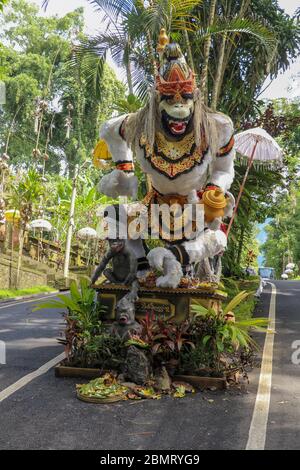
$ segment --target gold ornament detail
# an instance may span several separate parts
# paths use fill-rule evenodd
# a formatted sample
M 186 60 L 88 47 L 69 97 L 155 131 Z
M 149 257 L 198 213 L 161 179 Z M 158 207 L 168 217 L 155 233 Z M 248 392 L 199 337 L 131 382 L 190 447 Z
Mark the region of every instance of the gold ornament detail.
M 167 45 L 169 44 L 169 39 L 167 35 L 166 31 L 163 27 L 160 32 L 159 39 L 157 47 L 157 51 L 158 53 L 162 53 Z
M 195 144 L 194 134 L 192 133 L 187 135 L 180 142 L 171 142 L 166 139 L 162 133 L 157 133 L 155 143 L 154 149 L 152 149 L 144 135 L 141 137 L 140 146 L 144 149 L 145 157 L 151 164 L 153 168 L 162 173 L 170 179 L 174 179 L 182 174 L 192 170 L 196 166 L 202 164 L 204 156 L 208 149 L 205 138 L 204 138 L 201 146 L 197 148 Z
M 220 188 L 215 190 L 211 190 L 204 192 L 202 199 L 204 205 L 205 215 L 205 220 L 209 223 L 216 219 L 220 217 L 224 218 L 224 210 L 226 207 L 228 202 L 222 190 Z

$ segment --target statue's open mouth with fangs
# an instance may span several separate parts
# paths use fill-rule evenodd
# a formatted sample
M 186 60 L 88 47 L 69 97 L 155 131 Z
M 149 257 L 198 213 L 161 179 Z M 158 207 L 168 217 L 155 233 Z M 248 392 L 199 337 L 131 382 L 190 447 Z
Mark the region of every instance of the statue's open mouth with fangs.
M 184 136 L 189 130 L 193 115 L 193 111 L 188 108 L 185 110 L 189 112 L 188 117 L 174 117 L 173 115 L 169 115 L 165 109 L 162 110 L 162 120 L 163 128 L 166 133 L 175 137 Z M 176 109 L 174 109 L 174 114 L 176 113 Z

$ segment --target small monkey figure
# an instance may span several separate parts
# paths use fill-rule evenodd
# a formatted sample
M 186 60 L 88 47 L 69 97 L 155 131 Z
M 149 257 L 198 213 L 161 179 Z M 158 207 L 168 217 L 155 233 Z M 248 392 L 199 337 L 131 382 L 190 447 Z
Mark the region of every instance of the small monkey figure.
M 132 285 L 131 291 L 126 295 L 117 303 L 116 310 L 116 320 L 112 326 L 110 333 L 123 339 L 130 339 L 131 335 L 135 334 L 136 335 L 140 334 L 142 329 L 141 325 L 135 320 L 135 303 L 138 299 L 138 291 L 139 285 L 137 281 L 134 281 Z
M 98 279 L 103 273 L 110 283 L 119 284 L 131 285 L 136 278 L 137 270 L 137 260 L 133 252 L 128 248 L 125 240 L 117 238 L 117 239 L 109 239 L 109 249 L 96 270 L 90 283 L 95 284 Z M 111 261 L 112 263 L 112 268 L 106 268 Z

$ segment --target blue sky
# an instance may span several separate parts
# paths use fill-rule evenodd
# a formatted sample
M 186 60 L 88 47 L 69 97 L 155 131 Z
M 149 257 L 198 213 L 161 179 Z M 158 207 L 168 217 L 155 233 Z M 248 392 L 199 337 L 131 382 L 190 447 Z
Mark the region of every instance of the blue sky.
M 257 237 L 259 244 L 264 244 L 267 239 L 267 235 L 265 229 L 266 225 L 272 220 L 270 219 L 269 219 L 263 224 L 259 224 L 259 226 L 258 227 L 260 231 Z M 263 266 L 264 262 L 264 260 L 263 256 L 259 256 L 258 260 L 259 266 Z

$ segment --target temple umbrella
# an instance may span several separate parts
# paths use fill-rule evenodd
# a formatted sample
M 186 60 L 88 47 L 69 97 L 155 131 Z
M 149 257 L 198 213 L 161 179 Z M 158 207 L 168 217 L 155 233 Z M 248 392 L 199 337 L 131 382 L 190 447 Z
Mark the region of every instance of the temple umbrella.
M 88 227 L 86 227 L 81 229 L 77 232 L 77 238 L 81 240 L 85 240 L 87 242 L 88 248 L 88 252 L 87 265 L 89 265 L 90 261 L 91 249 L 90 242 L 92 241 L 97 242 L 95 241 L 99 238 L 95 229 Z M 96 249 L 96 246 L 94 246 L 94 249 Z
M 34 235 L 36 230 L 38 230 L 40 237 L 38 241 L 38 245 L 37 258 L 39 262 L 40 260 L 40 247 L 43 251 L 42 233 L 44 232 L 48 232 L 47 233 L 51 232 L 53 228 L 50 222 L 44 219 L 38 219 L 31 221 L 29 224 L 29 229 L 34 231 Z
M 92 228 L 88 227 L 80 229 L 77 233 L 77 237 L 80 239 L 87 240 L 93 240 L 97 239 L 97 231 Z
M 285 274 L 290 275 L 291 273 L 292 275 L 294 271 L 291 269 L 286 269 L 284 273 Z
M 227 234 L 229 235 L 236 215 L 237 213 L 241 198 L 244 191 L 247 180 L 250 170 L 255 162 L 257 162 L 262 165 L 272 165 L 275 167 L 279 167 L 282 162 L 283 151 L 274 139 L 262 128 L 254 128 L 241 132 L 235 136 L 235 148 L 240 155 L 248 159 L 247 168 L 240 190 L 233 215 L 228 228 Z
M 37 229 L 43 232 L 51 232 L 52 230 L 52 226 L 50 222 L 46 220 L 42 219 L 37 219 L 32 221 L 31 221 L 29 225 L 30 230 L 35 230 Z
M 286 266 L 286 270 L 292 270 L 292 272 L 295 268 L 297 266 L 293 263 L 290 263 Z

